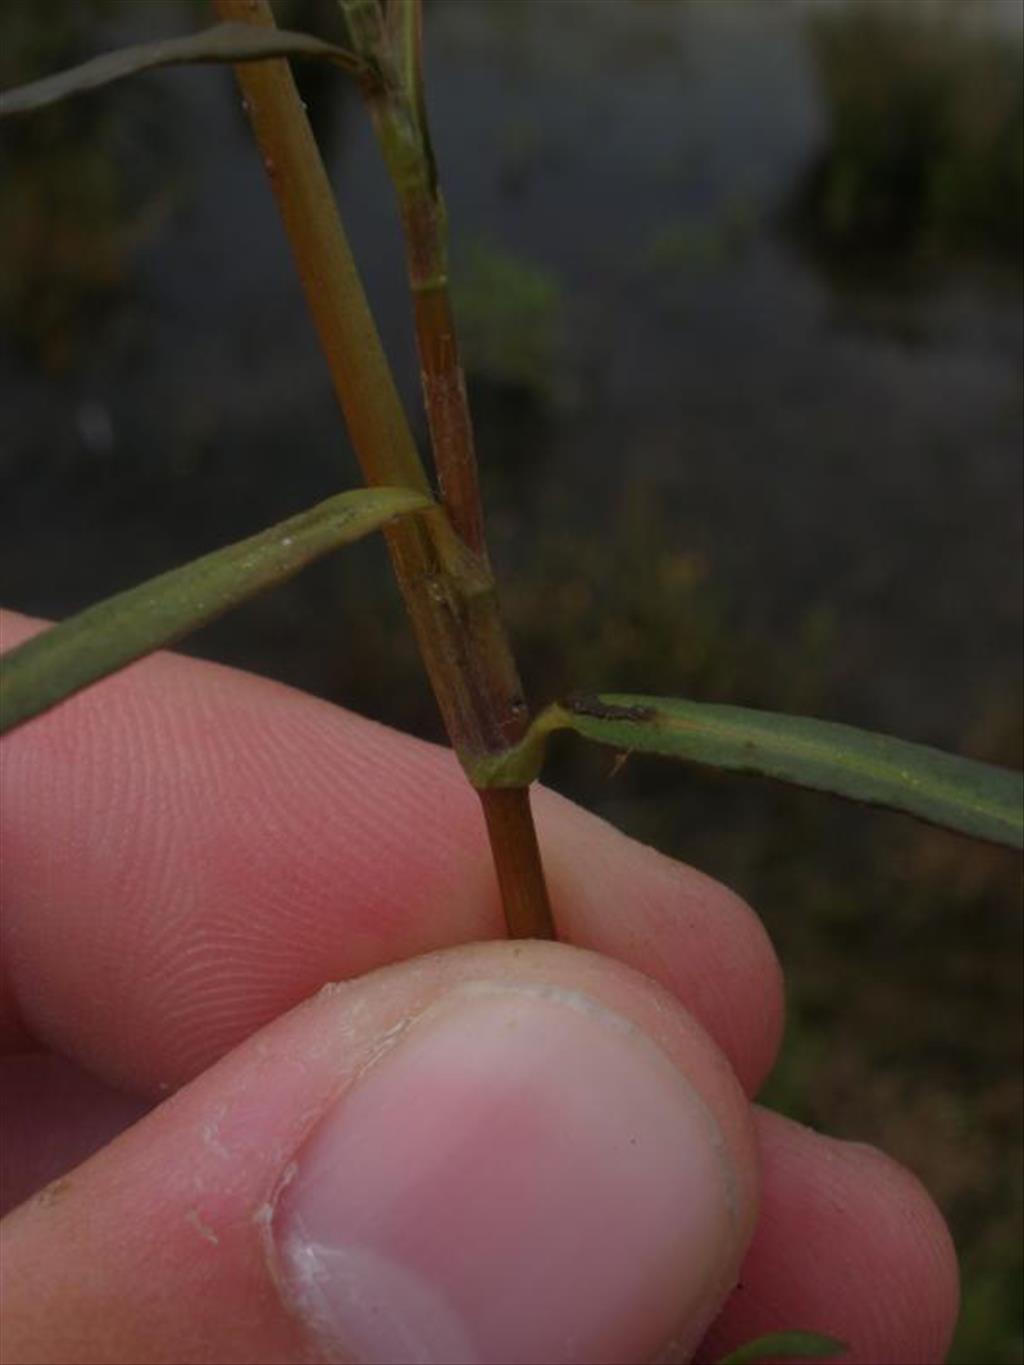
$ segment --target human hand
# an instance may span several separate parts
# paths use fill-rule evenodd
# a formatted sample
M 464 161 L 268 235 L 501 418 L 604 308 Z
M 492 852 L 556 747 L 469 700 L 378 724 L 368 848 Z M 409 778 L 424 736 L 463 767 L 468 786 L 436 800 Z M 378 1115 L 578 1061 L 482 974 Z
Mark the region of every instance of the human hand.
M 777 1050 L 783 1013 L 778 967 L 758 919 L 724 887 L 641 846 L 551 793 L 537 791 L 535 808 L 563 944 L 497 941 L 502 920 L 478 807 L 451 755 L 256 677 L 161 654 L 108 681 L 3 741 L 2 794 L 4 1193 L 9 1205 L 61 1176 L 7 1215 L 2 1227 L 3 1359 L 8 1362 L 612 1362 L 711 1359 L 764 1331 L 803 1328 L 850 1342 L 849 1362 L 939 1361 L 945 1354 L 956 1310 L 956 1262 L 941 1217 L 913 1177 L 873 1150 L 824 1137 L 748 1104 Z M 4 649 L 32 630 L 33 622 L 4 617 Z

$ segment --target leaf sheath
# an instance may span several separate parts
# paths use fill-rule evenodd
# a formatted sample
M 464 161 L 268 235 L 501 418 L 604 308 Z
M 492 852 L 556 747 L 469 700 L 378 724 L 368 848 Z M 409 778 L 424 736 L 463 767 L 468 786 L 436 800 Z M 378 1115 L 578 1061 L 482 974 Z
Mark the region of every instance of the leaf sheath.
M 96 604 L 17 647 L 0 658 L 0 734 L 6 732 L 146 654 L 169 645 L 269 587 L 284 582 L 313 561 L 340 546 L 372 532 L 398 516 L 431 507 L 430 500 L 414 490 L 378 487 L 339 494 L 265 531 L 200 558 Z

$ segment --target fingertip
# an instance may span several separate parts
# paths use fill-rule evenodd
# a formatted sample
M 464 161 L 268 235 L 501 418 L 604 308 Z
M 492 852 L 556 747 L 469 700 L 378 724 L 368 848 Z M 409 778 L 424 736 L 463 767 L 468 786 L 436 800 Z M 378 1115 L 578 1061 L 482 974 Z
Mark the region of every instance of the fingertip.
M 911 1170 L 872 1144 L 828 1138 L 836 1162 L 846 1166 L 848 1178 L 836 1183 L 871 1191 L 870 1205 L 865 1211 L 863 1227 L 873 1232 L 878 1245 L 887 1250 L 891 1272 L 887 1280 L 888 1293 L 877 1300 L 873 1330 L 879 1341 L 904 1336 L 909 1350 L 917 1350 L 917 1355 L 907 1355 L 907 1360 L 945 1361 L 956 1326 L 960 1303 L 960 1271 L 955 1245 L 948 1225 L 928 1190 Z
M 784 988 L 780 964 L 762 921 L 738 895 L 716 880 L 641 843 L 583 809 L 549 791 L 540 790 L 536 802 L 541 841 L 561 938 L 625 962 L 665 986 L 694 1013 L 729 1059 L 747 1093 L 753 1095 L 775 1062 L 784 1024 Z
M 655 1357 L 670 1341 L 689 1353 L 734 1280 L 756 1215 L 757 1173 L 749 1107 L 719 1051 L 667 992 L 624 966 L 567 945 L 490 943 L 439 952 L 323 991 L 230 1054 L 42 1197 L 16 1209 L 5 1225 L 5 1337 L 16 1360 L 401 1360 L 596 1365 Z
M 670 1339 L 691 1350 L 734 1278 L 753 1212 L 750 1166 L 737 1120 L 744 1107 L 735 1082 L 725 1091 L 715 1050 L 659 991 L 624 970 L 563 945 L 464 950 L 445 955 L 452 973 L 444 990 L 411 1019 L 322 1122 L 296 1157 L 294 1177 L 283 1191 L 274 1222 L 281 1281 L 330 1350 L 349 1348 L 362 1361 L 589 1363 L 651 1358 Z
M 927 1191 L 910 1171 L 870 1145 L 826 1137 L 769 1111 L 755 1110 L 762 1178 L 761 1217 L 741 1272 L 741 1287 L 732 1296 L 698 1354 L 698 1361 L 712 1361 L 754 1338 L 770 1332 L 799 1329 L 823 1333 L 846 1343 L 848 1365 L 878 1365 L 879 1361 L 932 1365 L 945 1360 L 955 1328 L 959 1303 L 959 1275 L 955 1251 L 947 1225 Z

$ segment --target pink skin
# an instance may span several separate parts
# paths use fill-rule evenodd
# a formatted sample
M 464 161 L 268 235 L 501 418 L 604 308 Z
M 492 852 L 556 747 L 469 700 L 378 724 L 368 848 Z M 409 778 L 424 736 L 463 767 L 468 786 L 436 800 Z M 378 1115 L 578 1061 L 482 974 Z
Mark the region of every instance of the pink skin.
M 348 1114 L 372 1113 L 392 1061 L 365 1079 L 360 1068 L 398 1021 L 431 1017 L 469 981 L 594 1001 L 657 1045 L 718 1125 L 736 1191 L 734 1231 L 704 1297 L 718 1303 L 762 1207 L 740 1280 L 695 1358 L 708 1361 L 759 1332 L 797 1326 L 833 1333 L 852 1343 L 851 1361 L 939 1361 L 947 1348 L 957 1301 L 955 1260 L 942 1219 L 912 1177 L 871 1150 L 818 1136 L 745 1103 L 771 1065 L 783 1025 L 779 969 L 758 919 L 727 889 L 640 846 L 546 791 L 535 802 L 564 946 L 489 944 L 421 958 L 432 950 L 499 936 L 500 915 L 477 804 L 449 755 L 261 679 L 163 654 L 138 665 L 7 738 L 1 767 L 4 858 L 0 1035 L 10 1060 L 0 1067 L 11 1127 L 3 1175 L 8 1202 L 78 1162 L 154 1100 L 179 1092 L 79 1169 L 56 1196 L 24 1205 L 4 1221 L 5 1359 L 178 1360 L 325 1359 L 276 1292 L 289 1277 L 268 1255 L 259 1210 L 280 1204 L 277 1236 L 293 1216 L 281 1175 L 294 1157 L 301 1172 L 318 1169 L 315 1127 L 351 1089 Z M 671 1337 L 685 1343 L 703 1309 L 676 1324 L 664 1302 L 642 1302 L 613 1309 L 583 1359 L 647 1358 Z M 629 1088 L 633 1064 L 622 1064 L 621 1085 L 653 1152 L 675 1101 Z M 458 1091 L 457 1069 L 417 1064 L 426 1109 Z M 580 1280 L 621 1282 L 593 1236 L 577 1255 Z M 664 1266 L 682 1276 L 693 1255 L 665 1229 Z M 5 650 L 39 625 L 10 614 L 2 618 Z M 528 1293 L 530 1258 L 512 1248 L 509 1275 Z M 284 1016 L 328 979 L 354 983 Z M 479 1199 L 500 1220 L 501 1189 Z M 365 1189 L 372 1189 L 375 1142 L 366 1154 Z M 602 1061 L 602 1076 L 620 1075 L 611 1052 Z M 499 1333 L 495 1309 L 477 1334 Z M 343 1055 L 322 1040 L 345 1035 Z M 622 1262 L 635 1256 L 623 1227 Z M 552 1190 L 570 1183 L 551 1166 Z M 33 1049 L 71 1059 L 25 1058 Z M 583 1128 L 573 1151 L 585 1162 Z

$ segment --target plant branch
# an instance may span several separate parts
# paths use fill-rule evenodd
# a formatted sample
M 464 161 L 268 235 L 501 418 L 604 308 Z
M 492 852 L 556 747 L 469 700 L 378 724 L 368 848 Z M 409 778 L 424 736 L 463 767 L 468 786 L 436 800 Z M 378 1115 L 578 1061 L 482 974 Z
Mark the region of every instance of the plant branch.
M 442 498 L 457 532 L 479 556 L 486 558 L 482 510 L 471 417 L 448 288 L 447 226 L 427 120 L 422 77 L 422 15 L 419 0 L 390 0 L 386 19 L 376 0 L 341 0 L 358 56 L 372 75 L 361 83 L 397 196 L 404 236 L 425 407 Z
M 367 74 L 361 85 L 396 193 L 403 230 L 424 401 L 442 500 L 455 531 L 490 577 L 472 422 L 448 288 L 447 224 L 429 128 L 422 79 L 422 8 L 420 0 L 389 0 L 384 8 L 375 0 L 341 0 L 353 44 Z M 500 792 L 478 788 L 488 827 L 507 918 L 512 936 L 547 936 L 554 932 L 526 784 Z M 508 709 L 502 731 L 506 744 L 515 744 L 525 737 L 529 718 L 524 704 Z M 494 638 L 484 643 L 482 659 L 487 665 L 504 657 L 504 631 L 495 606 L 490 621 Z
M 237 67 L 236 74 L 294 254 L 307 299 L 365 477 L 369 483 L 401 484 L 423 492 L 428 485 L 358 276 L 323 164 L 286 61 Z M 440 508 L 386 531 L 395 571 L 448 733 L 464 767 L 501 752 L 521 738 L 529 721 L 517 672 L 497 608 L 494 586 L 485 557 Z M 481 795 L 511 934 L 528 919 L 537 934 L 554 934 L 525 788 L 496 802 L 488 792 Z M 212 0 L 221 18 L 270 27 L 274 20 L 266 0 Z M 490 808 L 500 804 L 504 812 L 518 806 L 518 820 L 493 817 Z M 528 895 L 535 901 L 533 913 L 525 916 L 517 906 Z

